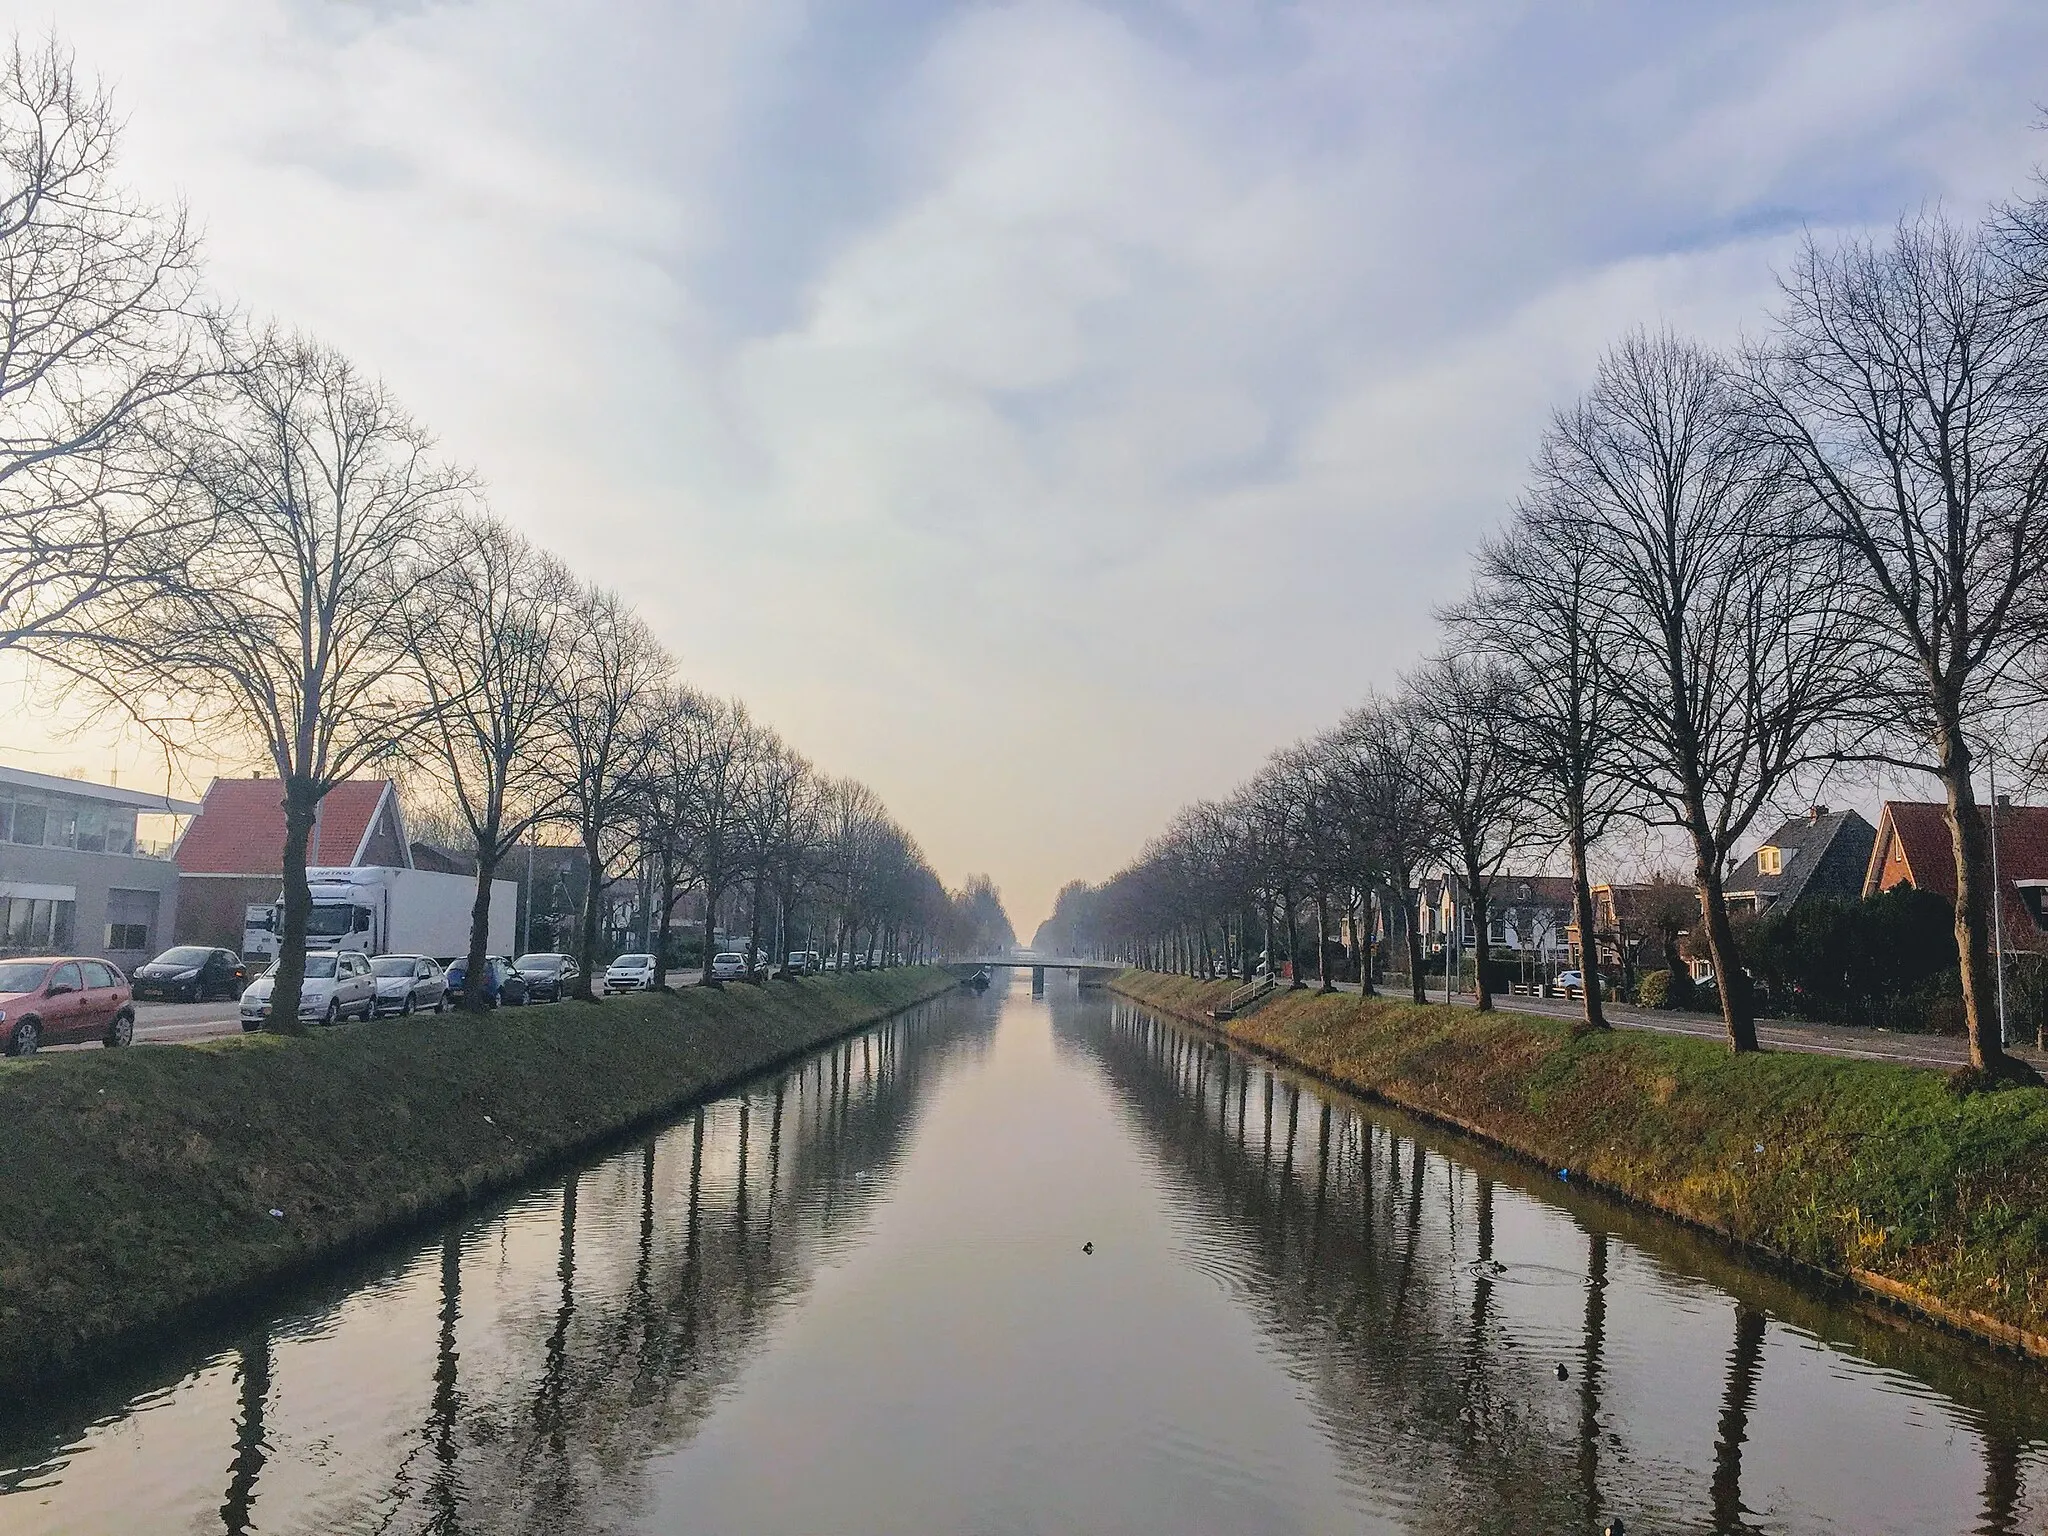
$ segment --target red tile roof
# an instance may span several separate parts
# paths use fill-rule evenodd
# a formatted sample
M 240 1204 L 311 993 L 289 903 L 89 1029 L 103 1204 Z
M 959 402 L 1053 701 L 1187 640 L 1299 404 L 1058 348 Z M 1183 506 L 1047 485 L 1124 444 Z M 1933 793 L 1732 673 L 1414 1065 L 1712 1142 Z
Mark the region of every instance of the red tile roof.
M 199 812 L 189 824 L 173 855 L 181 875 L 281 875 L 285 824 L 281 780 L 216 778 L 208 787 Z M 323 800 L 307 862 L 311 865 L 346 865 L 355 861 L 386 793 L 396 794 L 392 780 L 349 780 L 335 786 Z
M 1886 801 L 1865 881 L 1865 895 L 1906 883 L 1954 901 L 1957 883 L 1953 846 L 1946 807 L 1943 803 Z M 2013 882 L 2048 879 L 2048 806 L 2003 806 L 1996 812 L 1997 854 L 2005 942 L 2028 949 L 2048 949 L 2048 940 Z

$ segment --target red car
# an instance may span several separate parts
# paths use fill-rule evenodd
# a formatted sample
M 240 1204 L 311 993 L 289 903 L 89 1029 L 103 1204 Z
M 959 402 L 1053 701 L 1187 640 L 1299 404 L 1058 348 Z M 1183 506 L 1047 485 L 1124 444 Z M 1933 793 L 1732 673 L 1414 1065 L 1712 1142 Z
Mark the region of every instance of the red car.
M 131 986 L 119 969 L 102 960 L 88 957 L 32 957 L 0 960 L 0 1047 L 8 1056 L 30 1056 L 42 1045 L 98 1040 L 113 1048 L 132 1044 L 135 1022 Z

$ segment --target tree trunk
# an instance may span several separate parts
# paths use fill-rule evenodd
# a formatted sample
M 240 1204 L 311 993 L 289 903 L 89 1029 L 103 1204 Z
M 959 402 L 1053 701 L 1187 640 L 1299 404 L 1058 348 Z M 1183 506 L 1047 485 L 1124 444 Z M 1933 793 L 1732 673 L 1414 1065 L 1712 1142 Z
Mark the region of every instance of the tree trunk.
M 751 882 L 749 928 L 746 953 L 747 965 L 746 975 L 749 982 L 759 984 L 764 978 L 760 975 L 757 960 L 761 947 L 759 942 L 762 914 L 762 902 L 765 880 L 763 870 L 756 869 Z
M 478 840 L 477 854 L 478 870 L 472 908 L 465 977 L 478 978 L 483 977 L 489 945 L 489 923 L 492 885 L 497 865 L 496 851 L 498 844 L 496 827 L 491 827 L 484 838 Z M 479 1013 L 486 1011 L 487 1004 L 482 985 L 469 984 L 464 987 L 463 1011 Z
M 1298 975 L 1298 961 L 1299 951 L 1297 918 L 1294 899 L 1291 888 L 1283 890 L 1283 904 L 1287 946 L 1286 961 L 1291 989 L 1305 989 L 1306 984 Z
M 1951 721 L 1942 734 L 1940 775 L 1946 794 L 1957 880 L 1954 926 L 1971 1066 L 1996 1077 L 2034 1077 L 2032 1071 L 2005 1051 L 1997 1005 L 1997 979 L 1991 941 L 1991 914 L 1999 894 L 1993 889 L 1991 840 L 1972 783 L 1973 760 L 1959 723 Z
M 1328 953 L 1329 939 L 1328 902 L 1323 888 L 1319 885 L 1315 893 L 1315 904 L 1318 930 L 1317 941 L 1317 968 L 1319 979 L 1319 992 L 1325 994 L 1334 992 L 1335 988 L 1329 973 Z
M 1421 919 L 1424 890 L 1420 884 L 1414 887 L 1412 900 L 1404 896 L 1404 922 L 1407 929 L 1407 946 L 1409 959 L 1412 1002 L 1423 1005 L 1427 1000 L 1424 982 Z
M 1587 859 L 1587 846 L 1583 815 L 1574 811 L 1569 839 L 1572 863 L 1574 914 L 1580 937 L 1581 973 L 1587 984 L 1582 988 L 1584 999 L 1583 1029 L 1589 1031 L 1608 1030 L 1599 983 L 1599 955 Z
M 283 861 L 279 943 L 268 1030 L 293 1036 L 307 1032 L 299 1013 L 305 970 L 307 934 L 312 902 L 306 874 L 308 852 L 321 798 L 311 781 L 300 775 L 286 778 L 284 804 L 286 827 Z
M 1731 1047 L 1737 1053 L 1759 1051 L 1746 977 L 1741 969 L 1717 854 L 1711 840 L 1695 833 L 1695 872 L 1723 1016 Z
M 1369 889 L 1360 889 L 1357 894 L 1359 910 L 1358 953 L 1361 976 L 1361 995 L 1370 997 L 1376 993 L 1374 973 L 1378 900 L 1376 893 Z
M 1475 985 L 1476 1007 L 1481 1012 L 1492 1011 L 1494 1006 L 1489 974 L 1490 944 L 1490 889 L 1478 876 L 1476 868 L 1468 862 L 1466 874 L 1468 883 L 1468 901 L 1474 933 Z
M 705 878 L 706 901 L 704 925 L 701 984 L 714 985 L 712 964 L 716 948 L 715 938 L 717 907 L 724 893 L 722 882 L 724 871 L 719 860 L 714 857 L 707 866 Z
M 596 1000 L 593 988 L 599 944 L 599 924 L 604 882 L 599 851 L 594 837 L 585 841 L 587 876 L 580 937 L 579 973 L 574 988 L 577 999 L 585 1001 Z M 480 977 L 471 975 L 464 990 L 480 989 Z

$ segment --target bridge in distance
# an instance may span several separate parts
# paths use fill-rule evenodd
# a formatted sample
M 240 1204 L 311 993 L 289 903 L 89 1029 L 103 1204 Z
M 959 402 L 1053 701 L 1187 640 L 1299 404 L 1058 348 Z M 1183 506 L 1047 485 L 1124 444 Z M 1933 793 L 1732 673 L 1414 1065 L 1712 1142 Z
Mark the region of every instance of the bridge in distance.
M 1030 950 L 1017 950 L 1005 954 L 976 957 L 953 958 L 944 963 L 948 969 L 963 975 L 982 968 L 1008 967 L 1014 969 L 1029 968 L 1032 973 L 1033 993 L 1043 992 L 1046 970 L 1070 970 L 1076 972 L 1081 986 L 1100 986 L 1111 976 L 1125 968 L 1121 962 L 1072 955 L 1044 954 Z

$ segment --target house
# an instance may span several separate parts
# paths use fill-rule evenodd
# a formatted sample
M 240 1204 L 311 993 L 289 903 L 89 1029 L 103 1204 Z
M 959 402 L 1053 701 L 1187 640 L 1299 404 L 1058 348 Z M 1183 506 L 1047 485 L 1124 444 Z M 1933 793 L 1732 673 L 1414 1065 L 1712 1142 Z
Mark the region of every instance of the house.
M 1857 900 L 1861 895 L 1877 831 L 1854 810 L 1835 812 L 1817 804 L 1781 825 L 1757 850 L 1732 870 L 1723 886 L 1731 911 L 1760 916 L 1772 911 L 1787 911 L 1803 901 L 1819 899 Z
M 145 962 L 166 945 L 178 912 L 178 870 L 138 832 L 138 818 L 182 818 L 196 813 L 198 806 L 165 796 L 0 766 L 0 953 L 71 952 L 98 955 L 127 969 Z
M 1594 946 L 1597 968 L 1631 986 L 1639 971 L 1667 968 L 1666 940 L 1673 946 L 1695 924 L 1698 913 L 1697 896 L 1691 887 L 1662 879 L 1645 884 L 1598 883 L 1591 887 L 1595 926 Z M 1565 930 L 1573 964 L 1583 966 L 1583 946 L 1575 921 Z
M 1979 813 L 1995 831 L 1999 884 L 1997 917 L 2006 949 L 2048 953 L 2048 806 L 2017 806 L 2002 796 L 1989 814 L 1981 807 Z M 1906 885 L 1940 895 L 1953 904 L 1958 882 L 1947 806 L 1937 802 L 1886 801 L 1883 806 L 1862 888 L 1864 896 Z
M 241 948 L 247 906 L 276 902 L 282 881 L 285 828 L 282 781 L 253 777 L 245 779 L 217 778 L 210 785 L 174 851 L 180 894 L 175 935 L 179 942 Z M 370 865 L 413 868 L 395 782 L 384 779 L 339 782 L 322 800 L 306 856 L 308 866 Z
M 1566 932 L 1572 915 L 1571 879 L 1560 876 L 1501 874 L 1489 884 L 1488 943 L 1499 959 L 1530 958 L 1539 964 L 1559 964 L 1570 958 Z M 1463 880 L 1434 878 L 1423 881 L 1421 929 L 1425 954 L 1441 954 L 1446 935 L 1456 932 L 1456 949 L 1467 956 L 1477 947 L 1472 905 Z

